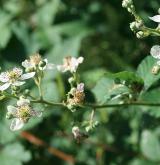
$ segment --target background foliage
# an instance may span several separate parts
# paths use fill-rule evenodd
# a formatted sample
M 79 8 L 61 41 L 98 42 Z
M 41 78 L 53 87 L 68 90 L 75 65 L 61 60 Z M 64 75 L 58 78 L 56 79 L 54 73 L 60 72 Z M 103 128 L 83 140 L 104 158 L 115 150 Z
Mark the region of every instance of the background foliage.
M 129 23 L 133 20 L 129 14 L 121 7 L 121 1 L 113 0 L 0 0 L 0 65 L 3 70 L 16 65 L 17 66 L 32 53 L 38 52 L 49 59 L 52 63 L 60 63 L 64 57 L 68 55 L 76 56 L 80 55 L 86 58 L 82 66 L 81 64 L 80 74 L 86 86 L 86 99 L 90 102 L 107 102 L 111 94 L 109 90 L 112 85 L 113 77 L 109 78 L 103 73 L 110 72 L 119 72 L 125 70 L 135 72 L 144 80 L 145 90 L 150 89 L 140 96 L 148 101 L 158 102 L 160 94 L 157 81 L 160 76 L 154 76 L 150 74 L 151 67 L 154 63 L 153 58 L 147 57 L 138 68 L 139 63 L 147 56 L 152 45 L 158 44 L 158 38 L 150 38 L 138 40 L 129 28 Z M 68 110 L 60 108 L 48 108 L 39 105 L 35 107 L 46 110 L 42 119 L 31 120 L 22 131 L 14 133 L 9 130 L 9 122 L 5 119 L 6 105 L 11 103 L 6 100 L 0 103 L 0 164 L 3 165 L 20 165 L 24 164 L 28 165 L 37 164 L 41 165 L 60 164 L 69 164 L 67 160 L 72 161 L 72 156 L 78 165 L 160 165 L 160 126 L 159 128 L 160 116 L 159 107 L 139 107 L 133 106 L 129 107 L 107 108 L 101 109 L 96 111 L 96 118 L 100 124 L 91 134 L 88 139 L 79 144 L 75 142 L 71 134 L 71 130 L 74 120 L 82 121 L 88 117 L 89 111 L 87 109 L 73 114 Z M 68 87 L 66 76 L 62 76 L 55 72 L 49 72 L 45 80 L 43 89 L 46 93 L 45 97 L 50 100 L 59 101 L 63 99 Z M 156 14 L 160 4 L 155 0 L 148 1 L 144 0 L 134 0 L 137 10 L 148 26 L 154 27 L 157 25 L 149 21 L 148 16 L 152 16 Z M 36 96 L 36 91 L 32 86 L 32 82 L 27 86 Z M 119 93 L 125 92 L 129 89 L 119 89 Z M 138 77 L 135 81 L 140 81 Z

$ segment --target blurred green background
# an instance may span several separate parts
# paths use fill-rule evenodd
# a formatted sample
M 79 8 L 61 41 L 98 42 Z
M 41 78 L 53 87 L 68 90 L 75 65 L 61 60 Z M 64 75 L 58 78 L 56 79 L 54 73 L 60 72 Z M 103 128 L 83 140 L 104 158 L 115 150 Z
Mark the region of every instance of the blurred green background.
M 152 45 L 158 44 L 159 39 L 152 37 L 139 41 L 129 28 L 129 23 L 134 21 L 127 11 L 121 7 L 121 0 L 0 0 L 0 65 L 3 70 L 16 66 L 20 66 L 22 61 L 34 53 L 37 52 L 49 59 L 49 61 L 56 64 L 61 63 L 63 57 L 70 55 L 75 56 L 83 56 L 85 60 L 80 69 L 80 73 L 82 80 L 86 86 L 86 99 L 91 102 L 95 102 L 95 98 L 92 89 L 105 71 L 117 72 L 125 70 L 130 71 L 134 71 L 143 58 L 148 55 Z M 74 159 L 76 165 L 160 165 L 160 147 L 159 140 L 160 136 L 159 117 L 156 117 L 149 113 L 142 113 L 142 109 L 132 108 L 101 109 L 96 112 L 96 118 L 100 123 L 98 127 L 90 134 L 89 138 L 80 143 L 76 143 L 71 134 L 71 130 L 74 120 L 82 121 L 88 117 L 89 111 L 81 111 L 73 114 L 69 110 L 57 108 L 47 108 L 37 104 L 35 108 L 46 109 L 44 113 L 44 117 L 40 119 L 31 120 L 23 130 L 15 133 L 9 130 L 9 121 L 5 119 L 6 107 L 9 104 L 14 104 L 16 100 L 8 101 L 6 100 L 0 103 L 0 165 L 23 165 L 32 165 L 36 164 L 43 165 L 65 165 L 70 164 L 67 160 L 72 160 L 70 156 Z M 61 75 L 54 71 L 47 73 L 43 88 L 46 94 L 45 98 L 50 100 L 59 101 L 64 98 L 64 93 L 68 90 L 67 75 Z M 160 5 L 159 0 L 134 0 L 137 11 L 144 20 L 146 25 L 152 27 L 156 27 L 155 23 L 149 21 L 148 16 L 152 16 L 156 14 Z M 34 82 L 30 81 L 26 88 L 28 88 L 36 95 L 36 89 L 32 87 Z M 53 148 L 48 151 L 48 146 Z M 58 151 L 62 152 L 59 157 Z

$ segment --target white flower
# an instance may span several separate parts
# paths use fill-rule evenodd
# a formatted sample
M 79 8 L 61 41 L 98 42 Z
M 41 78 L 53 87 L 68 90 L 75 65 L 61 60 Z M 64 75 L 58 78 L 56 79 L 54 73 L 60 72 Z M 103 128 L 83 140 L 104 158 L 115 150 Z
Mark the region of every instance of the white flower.
M 3 91 L 7 89 L 11 86 L 20 86 L 24 84 L 26 82 L 22 81 L 33 77 L 34 77 L 35 73 L 36 72 L 32 72 L 24 74 L 23 73 L 22 69 L 18 68 L 14 67 L 16 68 L 14 68 L 11 70 L 6 72 L 2 72 L 0 75 L 0 82 L 4 83 L 4 84 L 0 86 L 0 91 Z
M 160 46 L 158 45 L 156 45 L 152 47 L 150 51 L 150 53 L 154 58 L 159 59 L 160 59 Z
M 150 17 L 148 18 L 155 22 L 160 23 L 160 15 L 156 15 L 152 17 Z
M 156 59 L 157 59 L 157 65 L 160 66 L 160 45 L 156 45 L 151 48 L 150 53 L 152 56 L 153 57 Z
M 22 62 L 22 66 L 28 70 L 30 71 L 31 70 L 36 70 L 37 66 L 39 70 L 43 70 L 47 69 L 49 70 L 54 68 L 54 64 L 48 63 L 48 60 L 46 59 L 42 59 L 42 58 L 39 54 L 35 54 L 31 56 L 30 55 L 30 59 L 28 59 Z
M 65 72 L 69 71 L 73 73 L 76 72 L 77 69 L 80 63 L 81 64 L 83 62 L 84 58 L 82 57 L 77 58 L 69 56 L 67 58 L 66 56 L 63 60 L 63 64 L 62 65 L 58 65 L 57 68 L 59 71 Z
M 160 28 L 160 15 L 156 15 L 152 17 L 150 17 L 148 18 L 155 22 L 158 23 L 158 28 Z
M 25 99 L 21 97 L 20 98 L 17 102 L 17 106 L 12 106 L 10 105 L 7 107 L 8 111 L 6 117 L 8 118 L 12 118 L 11 124 L 10 127 L 11 130 L 14 131 L 21 129 L 24 125 L 24 124 L 28 122 L 28 120 L 32 117 L 40 117 L 42 116 L 42 112 L 33 110 L 31 106 L 30 105 L 30 101 L 27 99 Z

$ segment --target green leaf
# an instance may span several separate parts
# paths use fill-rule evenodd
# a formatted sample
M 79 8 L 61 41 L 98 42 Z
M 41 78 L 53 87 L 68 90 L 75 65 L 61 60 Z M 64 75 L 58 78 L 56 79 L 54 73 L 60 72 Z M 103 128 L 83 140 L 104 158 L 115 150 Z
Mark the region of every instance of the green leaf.
M 11 26 L 9 25 L 11 20 L 11 16 L 5 13 L 1 12 L 0 13 L 0 21 L 1 19 L 0 24 L 0 48 L 5 48 L 7 44 L 8 43 L 11 36 Z
M 25 151 L 25 150 L 21 144 L 19 143 L 14 143 L 9 145 L 8 145 L 1 150 L 0 153 L 0 163 L 3 165 L 9 165 L 13 164 L 17 165 L 21 165 L 25 162 L 27 162 L 31 159 L 31 155 L 29 151 Z
M 62 23 L 59 24 L 52 27 L 52 32 L 53 30 L 55 34 L 58 33 L 60 35 L 64 35 L 68 37 L 73 37 L 78 36 L 76 35 L 86 31 L 86 32 L 90 32 L 94 31 L 90 29 L 84 21 L 80 20 L 78 21 L 73 21 Z
M 98 102 L 103 103 L 107 101 L 115 96 L 115 97 L 124 94 L 128 94 L 132 91 L 126 86 L 128 85 L 124 85 L 125 83 L 128 84 L 133 85 L 137 88 L 138 85 L 141 88 L 135 89 L 137 90 L 141 89 L 143 86 L 143 80 L 132 72 L 128 72 L 124 71 L 126 72 L 121 72 L 113 74 L 109 73 L 107 73 L 101 78 L 93 89 L 94 90 L 92 90 L 95 95 L 96 98 Z M 121 84 L 117 84 L 114 82 L 118 80 Z M 139 90 L 138 92 L 140 92 Z
M 156 89 L 149 91 L 145 93 L 141 96 L 141 99 L 148 103 L 152 102 L 153 103 L 160 103 L 160 89 Z M 143 110 L 153 116 L 157 118 L 160 117 L 160 112 L 159 107 L 155 107 L 151 106 L 153 107 L 143 107 Z
M 157 163 L 154 163 L 147 160 L 139 159 L 138 158 L 133 160 L 128 164 L 131 165 L 157 165 Z
M 1 131 L 0 136 L 0 142 L 1 144 L 5 144 L 12 141 L 12 140 L 16 139 L 17 135 L 16 136 L 16 132 L 12 132 L 9 127 L 11 127 L 9 125 L 10 121 L 9 123 L 8 120 L 5 122 L 1 121 L 0 124 L 0 133 Z
M 62 63 L 62 59 L 67 56 L 78 56 L 81 45 L 81 42 L 83 38 L 87 36 L 90 32 L 88 31 L 84 31 L 80 33 L 73 37 L 70 37 L 70 38 L 60 42 L 56 44 L 54 48 L 50 51 L 48 53 L 47 57 L 50 61 L 54 61 L 56 63 Z
M 108 74 L 108 76 L 112 77 L 110 78 L 118 79 L 123 81 L 127 81 L 127 83 L 131 84 L 136 82 L 137 83 L 141 85 L 145 84 L 144 83 L 142 78 L 135 74 L 136 73 L 125 71 L 123 71 L 118 73 L 112 74 Z
M 85 85 L 87 85 L 91 87 L 93 87 L 93 84 L 94 86 L 96 82 L 102 77 L 103 77 L 103 76 L 106 72 L 106 70 L 102 68 L 97 68 L 99 69 L 94 69 L 86 71 L 84 73 L 83 72 L 81 76 L 84 81 Z
M 156 75 L 152 74 L 151 71 L 156 62 L 156 61 L 153 57 L 149 56 L 147 56 L 139 65 L 137 69 L 137 73 L 144 81 L 144 88 L 145 86 L 144 90 L 146 90 L 152 86 L 160 77 L 160 74 Z
M 160 161 L 160 144 L 158 138 L 155 133 L 147 130 L 143 131 L 141 138 L 140 147 L 141 145 L 141 151 L 145 157 L 146 157 L 152 161 Z
M 34 16 L 35 21 L 38 26 L 46 28 L 45 27 L 52 24 L 56 15 L 58 11 L 58 9 L 60 5 L 60 0 L 51 0 L 50 2 L 46 3 L 39 8 Z

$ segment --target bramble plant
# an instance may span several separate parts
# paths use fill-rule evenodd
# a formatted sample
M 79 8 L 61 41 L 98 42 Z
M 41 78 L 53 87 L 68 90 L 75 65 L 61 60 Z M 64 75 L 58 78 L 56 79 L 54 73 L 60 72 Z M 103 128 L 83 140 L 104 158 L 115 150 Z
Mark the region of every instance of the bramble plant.
M 73 0 L 36 0 L 30 1 L 20 0 L 2 0 L 0 3 L 0 34 L 0 165 L 10 165 L 13 163 L 16 165 L 30 165 L 34 164 L 43 165 L 49 165 L 53 164 L 64 165 L 70 164 L 81 165 L 160 165 L 160 159 L 160 73 L 160 46 L 159 42 L 160 32 L 160 8 L 159 0 L 124 0 L 120 1 L 114 0 L 95 0 L 91 1 L 83 0 L 79 1 Z
M 113 74 L 111 73 L 106 73 L 105 78 L 110 81 L 107 88 L 108 89 L 107 94 L 99 96 L 96 94 L 97 97 L 102 97 L 101 102 L 97 103 L 87 103 L 85 100 L 85 85 L 80 81 L 78 73 L 78 69 L 79 65 L 83 63 L 84 59 L 83 57 L 76 58 L 70 56 L 63 58 L 63 64 L 56 65 L 51 63 L 49 63 L 47 59 L 43 59 L 40 54 L 36 53 L 36 54 L 30 56 L 30 58 L 22 62 L 22 67 L 25 69 L 18 68 L 16 67 L 10 70 L 0 73 L 0 99 L 17 99 L 16 105 L 9 105 L 7 108 L 6 118 L 11 120 L 10 130 L 15 131 L 20 129 L 33 117 L 42 117 L 43 113 L 41 110 L 36 109 L 32 108 L 32 104 L 43 104 L 49 106 L 61 106 L 66 108 L 70 110 L 71 112 L 76 113 L 79 109 L 88 108 L 92 110 L 91 112 L 89 121 L 85 121 L 80 124 L 73 126 L 72 131 L 74 136 L 78 141 L 88 136 L 87 133 L 94 129 L 98 125 L 98 121 L 94 120 L 94 113 L 96 109 L 108 107 L 137 106 L 160 106 L 160 103 L 147 102 L 140 97 L 144 94 L 151 85 L 159 78 L 160 64 L 160 45 L 156 45 L 152 47 L 150 52 L 152 57 L 148 57 L 140 64 L 136 73 L 126 71 Z M 68 83 L 70 85 L 70 89 L 66 95 L 66 99 L 59 103 L 55 102 L 51 102 L 45 99 L 44 98 L 44 93 L 41 87 L 47 70 L 54 70 L 56 69 L 62 73 L 69 72 Z M 122 6 L 127 9 L 129 13 L 135 17 L 135 21 L 130 24 L 130 27 L 133 32 L 136 33 L 137 38 L 141 38 L 149 36 L 149 35 L 160 36 L 160 15 L 158 15 L 148 18 L 158 23 L 158 27 L 154 29 L 145 26 L 143 21 L 141 17 L 137 14 L 135 7 L 132 0 L 122 0 Z M 28 79 L 33 79 L 34 82 L 38 89 L 39 95 L 39 99 L 31 95 L 29 89 L 21 89 L 21 86 L 25 85 Z M 153 63 L 150 68 L 146 68 L 146 61 Z M 95 88 L 102 88 L 103 83 L 99 82 Z M 148 79 L 144 75 L 144 71 L 148 71 Z M 85 126 L 85 132 L 80 129 Z

